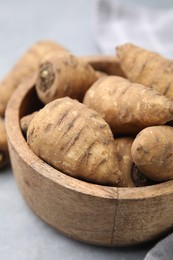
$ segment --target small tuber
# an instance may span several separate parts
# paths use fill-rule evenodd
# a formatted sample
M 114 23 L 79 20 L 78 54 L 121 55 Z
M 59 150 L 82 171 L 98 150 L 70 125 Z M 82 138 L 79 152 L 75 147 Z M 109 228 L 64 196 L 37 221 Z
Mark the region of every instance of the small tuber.
M 164 181 L 173 179 L 173 128 L 169 126 L 152 126 L 154 127 L 149 127 L 142 130 L 137 136 L 134 141 L 132 145 L 132 157 L 134 162 L 139 169 L 150 179 L 157 181 Z
M 100 77 L 92 67 L 87 63 L 81 59 L 76 57 L 70 53 L 64 52 L 52 52 L 42 59 L 40 64 L 38 77 L 37 81 L 36 86 L 37 93 L 41 101 L 46 104 L 55 99 L 60 98 L 66 96 L 77 99 L 81 101 L 87 89 Z
M 121 67 L 128 79 L 132 82 L 139 83 L 151 88 L 155 89 L 157 91 L 161 94 L 173 100 L 173 61 L 165 58 L 154 52 L 149 51 L 131 44 L 125 44 L 117 47 L 117 54 Z

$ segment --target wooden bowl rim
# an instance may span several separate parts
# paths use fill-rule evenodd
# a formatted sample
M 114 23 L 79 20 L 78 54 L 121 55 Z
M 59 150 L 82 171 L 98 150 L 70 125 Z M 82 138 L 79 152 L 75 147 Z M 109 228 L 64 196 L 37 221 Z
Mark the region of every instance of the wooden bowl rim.
M 29 92 L 34 87 L 36 79 L 36 75 L 32 75 L 34 76 L 21 84 L 14 92 L 8 103 L 5 116 L 7 136 L 9 142 L 16 151 L 23 161 L 37 172 L 43 178 L 47 178 L 53 182 L 63 186 L 76 192 L 105 199 L 116 200 L 134 200 L 147 199 L 155 197 L 173 193 L 173 180 L 169 181 L 159 184 L 143 187 L 127 188 L 119 188 L 99 185 L 90 183 L 74 178 L 63 173 L 55 169 L 42 160 L 31 150 L 27 144 L 26 140 L 24 138 L 20 128 L 19 114 L 21 106 L 23 100 Z

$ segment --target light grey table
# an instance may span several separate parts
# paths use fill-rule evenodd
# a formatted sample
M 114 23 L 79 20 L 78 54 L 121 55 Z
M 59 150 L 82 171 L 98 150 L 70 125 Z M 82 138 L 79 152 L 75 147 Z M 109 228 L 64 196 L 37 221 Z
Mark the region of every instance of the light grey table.
M 0 79 L 4 76 L 22 53 L 34 42 L 41 39 L 50 39 L 58 41 L 76 54 L 84 55 L 98 53 L 98 50 L 95 44 L 92 26 L 93 9 L 94 1 L 90 0 L 61 0 L 63 1 L 53 0 L 46 1 L 36 0 L 24 1 L 16 0 L 12 1 L 8 0 L 4 1 L 0 0 Z M 0 173 L 0 260 L 51 260 L 58 259 L 63 260 L 67 259 L 71 260 L 84 259 L 82 260 L 95 259 L 108 259 L 106 260 L 115 259 L 122 260 L 129 259 L 143 259 L 148 250 L 155 244 L 153 243 L 136 247 L 122 248 L 106 248 L 84 244 L 66 237 L 51 228 L 34 215 L 25 203 L 19 192 L 10 168 Z

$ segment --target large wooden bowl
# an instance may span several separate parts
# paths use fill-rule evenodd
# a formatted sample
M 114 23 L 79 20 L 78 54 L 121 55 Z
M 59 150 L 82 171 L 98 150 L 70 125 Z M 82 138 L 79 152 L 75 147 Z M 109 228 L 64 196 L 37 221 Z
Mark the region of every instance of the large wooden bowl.
M 33 78 L 15 91 L 8 105 L 6 113 L 6 127 L 7 131 L 9 148 L 13 171 L 18 185 L 23 196 L 30 208 L 43 220 L 58 230 L 71 237 L 79 240 L 94 244 L 116 246 L 121 246 L 137 244 L 154 239 L 167 232 L 173 227 L 173 181 L 169 181 L 162 184 L 139 188 L 120 188 L 110 187 L 92 184 L 73 178 L 53 168 L 36 156 L 28 146 L 22 134 L 19 124 L 19 119 L 23 116 L 42 106 L 38 100 L 34 87 L 35 78 Z

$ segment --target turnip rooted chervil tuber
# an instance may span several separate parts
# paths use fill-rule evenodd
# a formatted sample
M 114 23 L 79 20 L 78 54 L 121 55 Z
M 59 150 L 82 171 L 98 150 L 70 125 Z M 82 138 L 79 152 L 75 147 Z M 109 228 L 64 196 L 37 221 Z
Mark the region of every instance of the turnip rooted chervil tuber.
M 54 99 L 59 98 L 66 96 L 77 99 L 81 101 L 86 91 L 100 76 L 91 66 L 82 59 L 78 58 L 71 54 L 66 52 L 53 52 L 49 54 L 42 59 L 39 69 L 39 73 L 37 81 L 36 86 L 37 93 L 42 102 L 46 104 Z
M 92 86 L 86 93 L 83 102 L 89 107 L 101 114 L 101 115 L 110 126 L 115 135 L 118 133 L 121 134 L 135 134 L 144 128 L 148 126 L 164 124 L 169 121 L 173 119 L 173 102 L 164 96 L 161 95 L 157 92 L 140 84 L 132 83 L 125 79 L 120 77 L 112 76 L 108 76 L 100 79 L 96 82 Z
M 54 42 L 50 41 L 40 41 L 35 44 L 28 50 L 26 52 L 18 61 L 12 69 L 0 84 L 0 116 L 4 116 L 5 111 L 7 103 L 14 90 L 16 89 L 21 82 L 29 77 L 34 73 L 35 73 L 38 68 L 40 60 L 40 58 L 47 54 L 48 53 L 53 50 L 60 50 L 67 51 L 62 46 Z
M 65 97 L 66 98 L 61 98 L 51 102 L 38 112 L 36 116 L 32 119 L 27 132 L 27 141 L 32 150 L 41 158 L 49 164 L 59 170 L 74 177 L 95 183 L 117 186 L 122 184 L 121 176 L 121 172 L 115 155 L 114 140 L 112 133 L 108 125 L 97 112 L 88 108 L 84 105 L 75 100 Z
M 139 83 L 156 90 L 161 94 L 173 100 L 173 60 L 169 60 L 154 52 L 149 51 L 139 47 L 132 44 L 125 44 L 117 47 L 117 54 L 121 67 L 125 74 L 128 79 L 132 82 Z
M 3 120 L 4 119 L 0 118 L 0 169 L 6 166 L 9 162 L 9 158 L 8 149 L 7 142 L 6 133 Z

